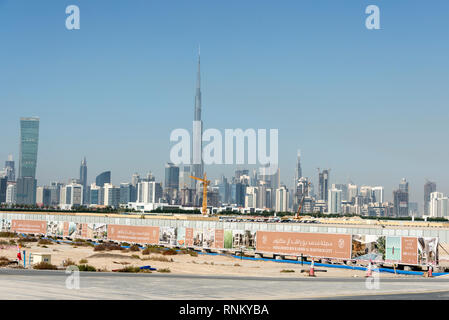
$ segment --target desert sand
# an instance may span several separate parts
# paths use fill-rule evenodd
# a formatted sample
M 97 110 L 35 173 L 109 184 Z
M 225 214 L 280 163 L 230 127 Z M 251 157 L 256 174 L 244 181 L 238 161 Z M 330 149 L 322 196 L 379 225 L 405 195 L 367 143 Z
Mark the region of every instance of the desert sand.
M 197 257 L 187 254 L 165 255 L 153 253 L 149 255 L 142 254 L 142 250 L 133 252 L 128 250 L 94 251 L 93 247 L 87 246 L 75 247 L 71 244 L 64 243 L 41 245 L 35 242 L 25 244 L 21 251 L 26 250 L 27 261 L 30 253 L 51 253 L 51 263 L 63 269 L 63 261 L 69 259 L 78 264 L 86 264 L 86 262 L 80 263 L 81 260 L 87 260 L 87 264 L 93 266 L 100 271 L 110 271 L 122 268 L 126 266 L 150 266 L 157 269 L 169 269 L 171 274 L 219 275 L 238 276 L 277 277 L 307 277 L 306 273 L 300 270 L 308 270 L 310 266 L 290 263 L 282 263 L 274 261 L 258 261 L 248 260 L 222 255 L 211 255 L 199 253 Z M 358 270 L 316 267 L 316 277 L 364 277 L 366 272 Z M 11 260 L 15 260 L 17 256 L 17 245 L 0 245 L 0 257 L 5 257 Z M 381 273 L 380 277 L 412 277 L 385 273 Z M 284 270 L 294 270 L 294 272 L 281 272 Z M 167 259 L 170 261 L 158 261 L 158 259 Z

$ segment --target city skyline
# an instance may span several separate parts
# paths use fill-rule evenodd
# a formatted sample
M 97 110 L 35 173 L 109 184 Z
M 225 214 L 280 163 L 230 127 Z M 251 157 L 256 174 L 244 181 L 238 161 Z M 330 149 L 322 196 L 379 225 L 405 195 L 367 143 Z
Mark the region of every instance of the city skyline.
M 124 18 L 113 28 L 130 51 L 118 50 L 115 44 L 104 39 L 98 44 L 105 47 L 102 62 L 95 66 L 100 57 L 91 39 L 102 39 L 103 29 L 93 30 L 92 26 L 106 21 L 104 16 L 91 17 L 101 11 L 98 4 L 83 4 L 83 25 L 78 35 L 57 28 L 44 36 L 39 33 L 59 18 L 51 5 L 33 5 L 29 13 L 20 9 L 24 2 L 0 4 L 16 8 L 8 18 L 1 13 L 1 26 L 10 26 L 16 14 L 33 15 L 45 10 L 48 21 L 40 21 L 34 31 L 21 26 L 16 34 L 22 39 L 15 46 L 26 46 L 37 35 L 41 45 L 33 58 L 2 52 L 0 58 L 10 62 L 0 77 L 0 84 L 5 88 L 0 95 L 8 121 L 5 125 L 0 152 L 2 163 L 10 153 L 18 160 L 18 117 L 37 114 L 41 119 L 37 177 L 39 186 L 78 177 L 79 163 L 85 154 L 89 162 L 88 182 L 103 171 L 111 170 L 114 185 L 129 181 L 135 171 L 143 175 L 150 171 L 162 182 L 165 163 L 169 161 L 169 132 L 177 127 L 190 129 L 195 81 L 195 56 L 198 43 L 202 44 L 203 76 L 204 128 L 279 128 L 281 181 L 290 187 L 294 176 L 297 149 L 301 149 L 302 172 L 317 185 L 316 167 L 331 168 L 330 184 L 353 182 L 359 185 L 385 186 L 385 199 L 392 201 L 392 193 L 404 176 L 410 184 L 410 200 L 423 204 L 423 186 L 427 178 L 436 182 L 438 192 L 449 193 L 448 176 L 444 160 L 449 154 L 446 148 L 436 148 L 435 137 L 442 142 L 447 138 L 447 93 L 448 45 L 441 41 L 447 33 L 446 22 L 418 21 L 406 29 L 403 24 L 423 10 L 436 21 L 447 4 L 440 2 L 431 10 L 423 5 L 411 7 L 382 3 L 382 28 L 377 35 L 363 28 L 363 4 L 338 6 L 331 4 L 322 9 L 322 27 L 304 16 L 319 9 L 287 2 L 300 18 L 298 23 L 285 9 L 275 8 L 274 15 L 286 14 L 288 19 L 278 25 L 266 25 L 249 18 L 260 30 L 246 27 L 237 38 L 224 37 L 221 44 L 210 36 L 215 32 L 230 36 L 218 26 L 230 12 L 228 6 L 221 17 L 216 7 L 201 1 L 186 12 L 180 21 L 197 16 L 193 9 L 201 7 L 201 13 L 210 13 L 207 21 L 189 26 L 187 31 L 197 31 L 184 40 L 176 34 L 176 26 L 165 29 L 161 18 L 169 14 L 162 3 L 150 8 L 162 10 L 162 17 L 148 23 L 159 24 L 158 35 L 148 27 Z M 222 173 L 231 177 L 236 166 L 210 166 L 205 169 L 209 176 L 219 179 Z M 250 5 L 230 3 L 242 10 L 232 18 L 238 24 L 249 17 Z M 73 72 L 74 79 L 68 79 L 56 69 L 66 70 L 64 62 L 81 69 Z M 323 54 L 337 43 L 331 39 L 337 35 L 342 44 L 335 56 Z M 149 32 L 149 39 L 159 44 L 155 47 L 137 41 L 144 32 Z M 262 46 L 246 39 L 250 35 L 267 40 L 270 46 Z M 53 38 L 73 43 L 56 51 Z M 270 5 L 263 3 L 260 14 L 268 22 Z M 11 36 L 0 27 L 6 45 L 13 44 Z M 48 76 L 39 85 L 36 80 L 44 75 L 42 68 L 48 68 Z M 313 39 L 306 34 L 307 26 L 317 29 Z M 139 17 L 138 9 L 126 7 L 125 12 Z M 119 18 L 117 5 L 112 5 L 111 16 Z M 127 58 L 113 70 L 114 63 L 122 55 Z M 428 58 L 423 46 L 432 50 L 432 62 Z M 201 30 L 206 22 L 210 22 L 210 31 Z M 336 16 L 352 17 L 346 21 L 339 21 Z M 393 43 L 399 39 L 404 48 L 399 48 Z M 10 67 L 24 62 L 21 70 Z M 136 58 L 139 63 L 130 63 L 129 58 Z M 338 58 L 343 62 L 341 66 L 334 63 Z M 129 32 L 136 35 L 127 40 Z M 315 38 L 321 40 L 313 47 Z M 338 34 L 344 28 L 346 35 Z M 373 96 L 373 101 L 363 98 Z M 119 32 L 125 26 L 127 32 Z M 93 76 L 97 81 L 88 81 Z

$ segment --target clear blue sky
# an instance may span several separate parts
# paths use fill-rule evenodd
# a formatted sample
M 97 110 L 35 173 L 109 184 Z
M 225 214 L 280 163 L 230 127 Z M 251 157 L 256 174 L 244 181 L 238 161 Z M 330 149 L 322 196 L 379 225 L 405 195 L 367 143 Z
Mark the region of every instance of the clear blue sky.
M 449 1 L 380 0 L 360 1 L 239 0 L 217 1 L 204 0 L 148 1 L 58 0 L 44 1 L 0 0 L 0 101 L 1 119 L 0 162 L 4 161 L 10 152 L 18 159 L 19 121 L 20 116 L 40 116 L 41 124 L 37 176 L 39 185 L 55 180 L 63 181 L 79 175 L 79 165 L 83 156 L 87 156 L 90 182 L 102 170 L 112 170 L 114 184 L 129 180 L 133 172 L 145 173 L 151 171 L 162 181 L 164 164 L 169 158 L 169 133 L 176 128 L 192 128 L 197 48 L 201 43 L 203 91 L 203 119 L 205 128 L 279 128 L 281 179 L 290 186 L 292 180 L 297 148 L 303 152 L 303 173 L 316 181 L 316 167 L 331 168 L 331 183 L 342 183 L 351 180 L 360 185 L 384 185 L 387 200 L 403 176 L 410 180 L 411 200 L 422 203 L 424 178 L 435 180 L 440 191 L 449 193 L 448 147 L 449 55 Z M 65 7 L 71 4 L 79 5 L 81 13 L 81 30 L 69 31 L 65 28 Z M 379 5 L 381 12 L 381 30 L 366 30 L 365 25 L 365 7 L 370 4 Z M 220 171 L 230 175 L 233 168 L 209 168 L 210 175 L 218 177 Z

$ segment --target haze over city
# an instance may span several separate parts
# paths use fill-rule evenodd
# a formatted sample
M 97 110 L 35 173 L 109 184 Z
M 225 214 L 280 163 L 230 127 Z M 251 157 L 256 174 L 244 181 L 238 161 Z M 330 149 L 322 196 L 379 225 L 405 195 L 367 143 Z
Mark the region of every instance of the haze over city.
M 280 6 L 268 1 L 258 2 L 256 11 L 253 2 L 229 1 L 223 4 L 200 1 L 178 4 L 182 9 L 173 12 L 165 2 L 136 1 L 134 6 L 104 1 L 82 2 L 82 28 L 76 33 L 67 32 L 63 24 L 63 9 L 69 2 L 30 3 L 23 1 L 0 1 L 0 37 L 7 50 L 1 50 L 2 71 L 0 75 L 3 127 L 0 151 L 0 161 L 4 162 L 11 153 L 17 161 L 19 154 L 19 117 L 40 116 L 40 129 L 37 177 L 39 185 L 78 177 L 80 160 L 86 155 L 89 164 L 88 181 L 92 182 L 99 173 L 111 169 L 113 183 L 128 182 L 135 171 L 143 175 L 151 171 L 159 181 L 164 179 L 164 164 L 169 161 L 170 133 L 175 128 L 191 129 L 195 91 L 197 48 L 201 43 L 203 112 L 204 128 L 252 128 L 279 129 L 279 156 L 282 182 L 291 187 L 294 176 L 297 150 L 301 148 L 303 175 L 317 181 L 317 168 L 331 168 L 330 183 L 346 183 L 351 181 L 359 185 L 384 185 L 386 200 L 392 201 L 392 192 L 404 176 L 410 184 L 410 201 L 418 202 L 422 209 L 423 187 L 426 178 L 436 182 L 438 191 L 449 194 L 449 174 L 445 169 L 449 151 L 443 144 L 449 136 L 446 126 L 449 117 L 447 111 L 449 61 L 447 2 L 436 2 L 431 7 L 417 1 L 379 2 L 382 13 L 382 29 L 374 33 L 365 28 L 363 11 L 368 2 L 336 4 L 327 2 L 324 7 L 287 0 Z M 222 173 L 231 177 L 236 166 L 205 167 L 209 177 L 218 179 Z

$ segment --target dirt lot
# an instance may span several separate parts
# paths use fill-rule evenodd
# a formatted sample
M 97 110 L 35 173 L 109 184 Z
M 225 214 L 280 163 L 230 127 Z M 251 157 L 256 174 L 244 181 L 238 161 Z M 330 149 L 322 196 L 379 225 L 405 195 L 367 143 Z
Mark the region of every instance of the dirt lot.
M 301 270 L 308 270 L 310 266 L 290 263 L 282 263 L 274 261 L 255 261 L 235 258 L 230 256 L 201 254 L 193 257 L 189 254 L 163 255 L 159 253 L 143 254 L 141 250 L 133 252 L 129 250 L 94 251 L 92 246 L 75 246 L 67 243 L 39 244 L 35 242 L 27 242 L 21 251 L 26 250 L 27 261 L 30 253 L 51 253 L 51 264 L 63 268 L 63 261 L 70 259 L 77 264 L 86 264 L 85 259 L 88 264 L 100 271 L 110 271 L 129 266 L 141 267 L 149 265 L 153 268 L 162 269 L 169 269 L 172 274 L 220 275 L 231 275 L 269 277 L 305 277 L 306 273 L 301 273 Z M 357 270 L 316 267 L 316 277 L 364 277 L 366 272 Z M 11 260 L 15 260 L 17 255 L 17 245 L 3 244 L 0 247 L 0 257 L 5 257 Z M 408 276 L 381 273 L 380 277 L 412 277 Z M 2 238 L 4 244 L 12 238 Z

